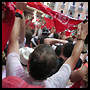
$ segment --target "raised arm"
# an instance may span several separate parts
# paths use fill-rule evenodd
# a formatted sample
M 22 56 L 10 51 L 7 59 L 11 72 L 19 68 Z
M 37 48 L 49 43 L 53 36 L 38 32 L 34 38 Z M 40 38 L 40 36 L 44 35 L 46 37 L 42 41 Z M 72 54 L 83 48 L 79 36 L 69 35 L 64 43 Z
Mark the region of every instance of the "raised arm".
M 84 65 L 83 65 L 77 70 L 72 71 L 71 76 L 70 74 L 70 78 L 71 82 L 75 82 L 82 79 L 88 72 L 88 67 L 87 67 Z M 88 62 L 87 63 L 88 65 Z
M 46 38 L 45 40 L 44 38 L 44 43 L 47 44 L 48 44 L 51 45 L 49 44 L 61 43 L 65 44 L 69 42 L 66 40 L 57 39 L 51 38 Z
M 9 40 L 8 51 L 7 55 L 13 52 L 20 54 L 19 53 L 19 49 L 18 38 L 20 27 L 20 22 L 21 18 L 19 17 L 15 17 L 15 20 L 12 32 L 11 33 L 10 39 Z M 27 3 L 21 2 L 17 2 L 17 6 L 16 4 L 17 9 L 24 11 L 26 7 Z
M 65 63 L 69 64 L 71 66 L 71 70 L 73 70 L 80 56 L 82 49 L 83 49 L 84 41 L 88 33 L 88 23 L 84 24 L 82 24 L 80 28 L 79 26 L 79 29 L 78 34 L 77 41 L 72 52 L 72 55 L 67 59 Z
M 23 18 L 22 20 L 21 18 L 20 25 L 20 30 L 19 37 L 20 35 L 19 44 L 22 44 L 24 40 L 25 36 L 25 21 L 24 12 L 22 16 Z

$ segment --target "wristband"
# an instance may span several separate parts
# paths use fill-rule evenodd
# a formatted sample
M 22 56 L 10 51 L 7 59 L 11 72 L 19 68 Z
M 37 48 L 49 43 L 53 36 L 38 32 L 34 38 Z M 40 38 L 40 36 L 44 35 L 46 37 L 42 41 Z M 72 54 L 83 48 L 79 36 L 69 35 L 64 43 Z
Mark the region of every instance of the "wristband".
M 22 11 L 18 9 L 15 11 L 15 16 L 17 17 L 21 17 L 19 18 L 24 19 L 22 17 L 23 11 Z
M 87 63 L 83 64 L 88 68 L 88 64 Z
M 79 39 L 81 38 L 77 39 L 77 40 L 81 40 L 86 41 L 83 39 Z
M 19 13 L 19 14 L 23 15 L 23 11 L 22 11 L 18 9 L 17 8 L 15 12 Z

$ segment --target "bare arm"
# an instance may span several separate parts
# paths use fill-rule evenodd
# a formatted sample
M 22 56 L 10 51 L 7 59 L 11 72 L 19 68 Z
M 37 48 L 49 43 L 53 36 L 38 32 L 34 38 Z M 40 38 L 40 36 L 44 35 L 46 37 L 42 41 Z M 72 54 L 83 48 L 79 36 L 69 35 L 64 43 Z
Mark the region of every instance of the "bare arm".
M 88 33 L 88 23 L 84 24 L 82 24 L 80 29 L 79 30 L 78 35 L 78 39 L 82 39 L 82 40 L 77 40 L 77 41 L 72 52 L 72 55 L 67 59 L 65 63 L 69 64 L 71 67 L 72 72 L 80 56 L 81 52 L 83 48 L 84 42 L 83 40 L 86 40 L 85 39 Z
M 71 82 L 75 82 L 82 79 L 88 72 L 88 68 L 84 65 L 82 66 L 77 70 L 72 71 L 70 77 Z
M 66 36 L 65 34 L 62 38 L 62 40 L 66 40 L 70 38 L 72 37 L 70 36 Z
M 20 27 L 20 22 L 21 18 L 19 17 L 15 17 L 15 20 L 12 32 L 11 33 L 10 39 L 9 40 L 8 51 L 7 55 L 13 52 L 20 54 L 19 53 L 19 49 L 18 38 Z M 16 4 L 17 9 L 19 9 L 23 11 L 25 10 L 27 3 L 21 2 L 17 2 L 17 6 Z
M 37 32 L 37 26 L 35 26 L 35 30 L 33 35 L 31 36 L 36 36 Z
M 24 12 L 22 16 L 23 18 L 22 20 L 21 18 L 20 25 L 20 31 L 19 35 L 20 35 L 19 43 L 22 44 L 24 40 L 25 36 L 25 21 Z
M 10 53 L 15 52 L 19 54 L 19 46 L 17 38 L 18 38 L 20 26 L 20 20 L 22 20 L 18 17 L 15 17 L 15 21 L 12 32 L 11 33 L 10 39 L 9 40 L 8 51 L 7 55 Z M 16 50 L 16 48 L 17 48 L 17 49 Z
M 25 26 L 25 31 L 27 29 L 31 22 L 30 19 L 27 24 Z
M 46 38 L 45 40 L 44 38 L 44 43 L 47 44 L 48 44 L 51 45 L 49 44 L 61 43 L 65 44 L 69 42 L 66 40 L 57 39 L 51 38 Z

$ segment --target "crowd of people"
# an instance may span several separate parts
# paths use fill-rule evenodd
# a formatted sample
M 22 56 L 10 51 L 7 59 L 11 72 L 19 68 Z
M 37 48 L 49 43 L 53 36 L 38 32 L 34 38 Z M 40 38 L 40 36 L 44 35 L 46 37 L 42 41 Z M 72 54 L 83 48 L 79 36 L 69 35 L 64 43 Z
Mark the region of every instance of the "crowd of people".
M 82 24 L 78 24 L 78 27 L 75 33 L 73 31 L 73 35 L 71 36 L 67 36 L 65 35 L 65 31 L 60 32 L 62 33 L 57 33 L 55 27 L 52 27 L 51 30 L 45 27 L 42 28 L 43 24 L 45 24 L 45 21 L 39 19 L 35 24 L 31 22 L 34 18 L 34 16 L 32 14 L 29 20 L 27 20 L 27 15 L 25 11 L 27 4 L 28 3 L 22 2 L 17 2 L 16 9 L 16 10 L 18 13 L 22 11 L 23 13 L 19 15 L 15 13 L 15 19 L 12 31 L 10 37 L 4 50 L 2 53 L 2 88 L 88 88 L 88 21 L 84 21 Z M 6 15 L 4 12 L 4 10 L 2 10 L 2 21 Z M 6 6 L 5 2 L 2 2 L 2 6 Z M 17 11 L 18 9 L 19 11 L 19 12 Z

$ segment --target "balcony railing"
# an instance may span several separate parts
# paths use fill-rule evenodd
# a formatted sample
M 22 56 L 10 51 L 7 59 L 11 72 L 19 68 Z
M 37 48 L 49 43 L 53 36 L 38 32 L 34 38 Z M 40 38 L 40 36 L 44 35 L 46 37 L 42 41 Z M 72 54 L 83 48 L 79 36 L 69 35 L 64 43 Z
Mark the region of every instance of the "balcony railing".
M 78 11 L 82 11 L 81 12 L 84 10 L 82 9 L 84 8 L 80 7 L 79 6 Z
M 86 9 L 86 13 L 88 13 L 88 9 Z
M 75 10 L 75 6 L 70 6 L 70 10 Z
M 61 7 L 62 8 L 64 9 L 65 8 L 65 4 L 62 4 Z

